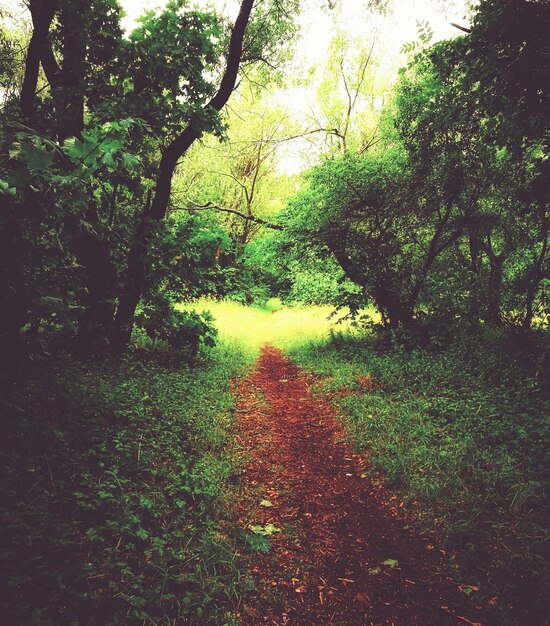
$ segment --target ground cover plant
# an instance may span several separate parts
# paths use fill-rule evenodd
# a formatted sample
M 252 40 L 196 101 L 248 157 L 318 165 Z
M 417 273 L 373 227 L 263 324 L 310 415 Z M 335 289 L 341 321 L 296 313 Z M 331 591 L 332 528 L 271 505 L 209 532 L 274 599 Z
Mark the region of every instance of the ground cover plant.
M 220 333 L 215 348 L 202 347 L 192 363 L 185 343 L 179 352 L 161 340 L 152 341 L 137 330 L 132 351 L 119 360 L 44 356 L 30 363 L 3 405 L 2 444 L 2 539 L 6 584 L 1 597 L 8 623 L 56 624 L 67 613 L 74 624 L 170 623 L 209 624 L 230 623 L 244 593 L 254 584 L 238 557 L 242 544 L 242 530 L 231 522 L 240 468 L 234 440 L 234 385 L 247 373 L 267 339 L 287 345 L 326 335 L 335 322 L 327 319 L 331 307 L 284 309 L 277 299 L 253 308 L 232 302 L 198 301 L 193 308 L 211 310 Z
M 11 624 L 58 624 L 67 619 L 70 624 L 188 623 L 193 624 L 221 624 L 237 602 L 242 584 L 235 560 L 233 539 L 220 529 L 224 504 L 234 467 L 231 456 L 224 452 L 230 437 L 234 405 L 228 382 L 244 373 L 251 360 L 235 348 L 219 347 L 206 359 L 190 367 L 174 352 L 142 347 L 118 362 L 76 362 L 65 357 L 49 358 L 46 368 L 42 360 L 30 365 L 5 411 L 2 441 L 2 543 L 4 550 L 3 620 Z
M 466 583 L 473 585 L 478 596 L 496 605 L 496 623 L 543 623 L 547 617 L 548 541 L 550 442 L 550 391 L 548 385 L 548 346 L 546 337 L 533 338 L 531 343 L 508 334 L 470 336 L 444 349 L 418 348 L 414 350 L 383 346 L 373 335 L 355 336 L 339 333 L 326 340 L 296 347 L 289 352 L 298 363 L 319 377 L 319 390 L 330 395 L 343 417 L 351 440 L 366 456 L 373 470 L 379 471 L 399 500 L 414 510 L 423 527 L 444 538 Z

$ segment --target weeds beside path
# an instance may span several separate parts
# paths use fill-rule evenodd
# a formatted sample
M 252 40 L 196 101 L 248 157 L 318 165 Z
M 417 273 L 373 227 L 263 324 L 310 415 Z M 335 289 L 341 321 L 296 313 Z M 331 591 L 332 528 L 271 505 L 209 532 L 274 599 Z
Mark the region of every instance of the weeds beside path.
M 258 585 L 255 594 L 244 601 L 240 617 L 243 624 L 403 624 L 412 625 L 481 623 L 478 612 L 459 591 L 457 582 L 441 573 L 440 553 L 417 537 L 405 518 L 400 515 L 380 484 L 366 473 L 365 462 L 343 443 L 343 433 L 329 405 L 312 397 L 308 389 L 308 379 L 274 347 L 266 346 L 262 350 L 256 371 L 238 388 L 237 409 L 240 420 L 239 440 L 244 458 L 243 492 L 238 511 L 250 545 L 268 551 L 249 558 Z

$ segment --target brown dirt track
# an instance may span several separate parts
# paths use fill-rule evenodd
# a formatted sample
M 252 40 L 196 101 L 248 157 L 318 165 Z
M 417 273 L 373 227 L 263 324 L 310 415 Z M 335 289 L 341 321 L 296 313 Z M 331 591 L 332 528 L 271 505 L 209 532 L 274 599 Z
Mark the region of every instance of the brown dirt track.
M 250 553 L 248 557 L 257 587 L 240 609 L 239 620 L 244 625 L 274 624 L 329 626 L 357 625 L 436 626 L 443 625 L 486 624 L 479 611 L 459 589 L 459 583 L 443 572 L 443 552 L 414 533 L 414 521 L 401 513 L 398 500 L 388 495 L 381 482 L 368 473 L 365 461 L 346 445 L 344 433 L 329 403 L 311 395 L 309 388 L 311 381 L 275 348 L 266 345 L 262 350 L 256 370 L 237 389 L 237 410 L 240 420 L 239 442 L 246 468 L 243 477 L 243 491 L 238 513 L 242 527 L 271 524 L 280 529 L 269 537 L 272 547 L 268 554 Z

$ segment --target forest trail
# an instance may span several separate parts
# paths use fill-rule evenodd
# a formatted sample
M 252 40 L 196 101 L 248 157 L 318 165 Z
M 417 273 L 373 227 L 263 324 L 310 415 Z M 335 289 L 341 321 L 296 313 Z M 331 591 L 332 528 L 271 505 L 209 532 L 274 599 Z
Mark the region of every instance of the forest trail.
M 311 395 L 309 388 L 310 380 L 276 348 L 268 345 L 263 348 L 255 372 L 238 387 L 237 400 L 240 451 L 244 456 L 243 492 L 238 511 L 241 526 L 251 533 L 251 526 L 268 538 L 272 546 L 268 553 L 252 552 L 249 557 L 257 588 L 243 603 L 239 617 L 242 624 L 295 624 L 320 626 L 368 625 L 425 626 L 455 624 L 485 624 L 458 586 L 460 582 L 442 574 L 439 565 L 442 553 L 415 535 L 406 519 L 399 511 L 399 501 L 389 497 L 381 483 L 367 474 L 365 461 L 345 444 L 343 431 L 328 403 Z

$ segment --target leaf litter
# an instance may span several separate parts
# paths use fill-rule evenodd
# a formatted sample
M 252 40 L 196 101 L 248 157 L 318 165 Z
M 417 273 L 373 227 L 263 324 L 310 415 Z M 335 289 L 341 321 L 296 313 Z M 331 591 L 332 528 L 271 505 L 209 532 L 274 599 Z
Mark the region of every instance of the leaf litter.
M 256 369 L 237 389 L 238 438 L 245 460 L 240 496 L 236 513 L 241 528 L 252 530 L 256 537 L 271 541 L 271 550 L 266 550 L 266 541 L 241 555 L 254 577 L 254 589 L 244 598 L 237 615 L 240 624 L 247 625 L 390 625 L 416 626 L 470 624 L 486 624 L 480 609 L 448 572 L 445 550 L 436 550 L 414 530 L 414 519 L 395 506 L 395 497 L 388 494 L 382 481 L 370 475 L 367 462 L 347 446 L 345 432 L 327 400 L 312 395 L 309 389 L 310 379 L 276 348 L 266 344 L 262 350 Z

